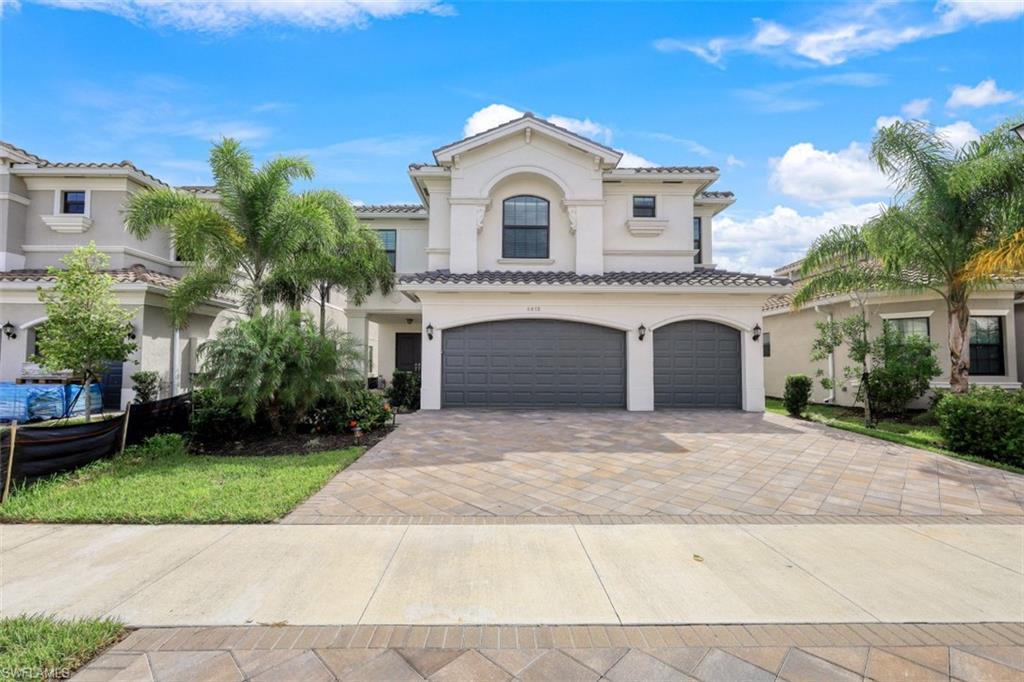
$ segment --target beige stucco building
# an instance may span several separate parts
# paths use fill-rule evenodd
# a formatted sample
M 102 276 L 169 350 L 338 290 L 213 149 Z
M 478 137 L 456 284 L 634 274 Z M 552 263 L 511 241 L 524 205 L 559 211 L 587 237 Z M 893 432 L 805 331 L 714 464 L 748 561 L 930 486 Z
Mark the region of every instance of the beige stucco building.
M 853 405 L 858 386 L 854 381 L 828 391 L 821 385 L 820 376 L 834 377 L 842 381 L 844 367 L 851 364 L 843 347 L 834 356 L 819 362 L 811 361 L 811 347 L 818 334 L 814 323 L 831 319 L 837 320 L 857 312 L 858 308 L 848 295 L 823 298 L 798 310 L 793 310 L 791 294 L 774 296 L 765 303 L 763 325 L 765 333 L 764 362 L 767 396 L 782 397 L 786 376 L 801 372 L 815 379 L 812 401 Z M 998 386 L 1009 389 L 1019 389 L 1024 371 L 1024 281 L 1017 280 L 1003 283 L 990 290 L 975 292 L 970 299 L 971 321 L 970 353 L 971 357 L 970 381 L 972 385 Z M 865 295 L 870 325 L 875 334 L 881 332 L 883 321 L 888 321 L 902 331 L 926 336 L 937 346 L 936 355 L 942 374 L 931 383 L 934 388 L 948 388 L 950 369 L 948 334 L 949 322 L 944 300 L 935 293 L 907 294 L 878 293 Z M 775 275 L 791 278 L 799 284 L 800 261 L 778 268 Z M 914 406 L 925 407 L 928 399 L 927 395 Z
M 635 411 L 677 406 L 763 410 L 764 388 L 760 331 L 762 305 L 770 295 L 789 291 L 786 279 L 720 271 L 713 264 L 713 219 L 734 201 L 731 193 L 708 190 L 720 175 L 714 167 L 619 168 L 621 153 L 528 114 L 496 128 L 437 149 L 432 163 L 410 165 L 409 174 L 423 205 L 364 206 L 359 213 L 393 251 L 398 277 L 397 291 L 346 309 L 350 333 L 373 349 L 374 363 L 367 373 L 389 379 L 394 368 L 421 369 L 423 408 L 490 406 L 624 407 Z

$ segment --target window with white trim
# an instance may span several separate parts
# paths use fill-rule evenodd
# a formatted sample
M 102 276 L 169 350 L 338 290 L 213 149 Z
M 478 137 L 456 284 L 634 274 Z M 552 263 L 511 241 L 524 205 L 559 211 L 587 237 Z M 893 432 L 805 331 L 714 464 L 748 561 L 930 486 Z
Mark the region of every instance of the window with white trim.
M 502 258 L 540 258 L 545 259 L 549 257 L 549 221 L 550 209 L 548 200 L 534 196 L 522 195 L 505 199 L 503 203 L 503 225 Z
M 1005 376 L 1003 316 L 971 316 L 969 326 L 969 349 L 970 365 L 969 374 L 978 376 Z
M 61 195 L 61 212 L 64 214 L 71 214 L 84 215 L 86 211 L 86 191 L 72 190 L 70 191 L 63 191 Z
M 930 319 L 927 317 L 909 317 L 903 318 L 886 319 L 886 322 L 892 326 L 897 332 L 904 336 L 916 335 L 928 339 L 930 338 Z

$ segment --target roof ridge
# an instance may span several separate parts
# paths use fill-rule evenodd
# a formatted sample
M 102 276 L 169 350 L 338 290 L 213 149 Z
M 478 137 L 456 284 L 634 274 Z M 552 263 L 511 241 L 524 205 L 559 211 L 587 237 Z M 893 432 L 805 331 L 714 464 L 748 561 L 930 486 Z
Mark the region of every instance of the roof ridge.
M 586 142 L 597 146 L 621 156 L 621 152 L 609 146 L 558 125 L 547 119 L 537 116 L 530 110 L 517 117 L 490 128 L 443 145 L 433 150 L 435 157 L 438 152 L 470 140 L 475 139 L 527 119 L 536 121 Z

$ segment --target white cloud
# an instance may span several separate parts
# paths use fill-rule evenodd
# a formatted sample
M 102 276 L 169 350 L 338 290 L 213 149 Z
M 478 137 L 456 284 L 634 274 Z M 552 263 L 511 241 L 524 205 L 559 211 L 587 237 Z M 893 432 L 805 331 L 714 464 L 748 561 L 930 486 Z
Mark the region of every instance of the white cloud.
M 785 113 L 805 110 L 821 106 L 824 101 L 810 95 L 811 91 L 823 87 L 857 87 L 866 88 L 884 85 L 888 82 L 888 78 L 882 74 L 866 72 L 846 72 L 848 73 L 829 74 L 766 84 L 754 87 L 738 89 L 731 92 L 734 96 L 747 102 L 756 110 L 767 113 Z
M 902 122 L 904 119 L 900 116 L 880 116 L 876 119 L 875 126 L 876 131 L 890 126 L 896 123 Z
M 787 27 L 778 23 L 755 19 L 754 31 L 742 36 L 719 36 L 703 41 L 675 38 L 662 38 L 654 42 L 654 48 L 663 52 L 686 51 L 721 69 L 729 53 L 762 55 L 830 66 L 843 63 L 852 58 L 889 51 L 901 45 L 936 36 L 955 32 L 973 24 L 1014 19 L 1024 14 L 1024 4 L 1018 0 L 961 2 L 945 0 L 938 2 L 932 15 L 918 17 L 916 21 L 907 19 L 910 13 L 899 3 L 857 3 L 841 6 L 813 19 L 805 26 Z
M 150 0 L 33 0 L 38 3 L 67 9 L 96 11 L 114 15 L 136 23 L 181 30 L 214 33 L 229 33 L 257 24 L 293 25 L 302 28 L 330 30 L 351 27 L 362 28 L 375 19 L 387 19 L 409 14 L 426 13 L 438 15 L 449 15 L 454 13 L 452 6 L 437 0 Z
M 607 144 L 611 142 L 612 134 L 611 129 L 606 126 L 593 122 L 589 118 L 583 119 L 579 119 L 555 115 L 547 116 L 547 120 L 553 124 L 564 128 L 579 135 L 592 139 L 598 139 Z
M 622 153 L 622 157 L 617 167 L 622 168 L 639 168 L 657 166 L 658 164 L 643 157 L 633 153 L 623 150 L 618 150 Z
M 769 212 L 756 215 L 748 219 L 738 219 L 726 214 L 714 221 L 714 262 L 724 269 L 768 274 L 778 267 L 802 257 L 813 240 L 830 229 L 843 224 L 860 224 L 878 214 L 880 207 L 878 203 L 845 204 L 815 215 L 804 215 L 790 207 L 778 205 Z
M 487 106 L 475 112 L 466 120 L 463 133 L 466 138 L 489 130 L 522 116 L 525 113 L 506 105 L 494 103 Z
M 902 113 L 909 118 L 921 118 L 930 108 L 932 101 L 930 98 L 921 98 L 912 100 L 904 104 L 901 108 Z
M 958 121 L 949 125 L 936 128 L 936 133 L 943 138 L 956 149 L 959 149 L 968 142 L 976 140 L 980 138 L 981 134 L 979 130 L 969 122 L 965 121 Z
M 887 196 L 891 191 L 886 179 L 869 158 L 866 148 L 857 143 L 852 143 L 845 149 L 835 152 L 815 148 L 813 144 L 804 142 L 791 146 L 782 157 L 771 160 L 772 169 L 771 182 L 774 187 L 785 194 L 813 204 L 830 205 L 860 199 Z
M 726 158 L 726 165 L 731 166 L 745 167 L 746 163 L 732 154 L 729 154 Z
M 945 105 L 951 109 L 964 107 L 977 108 L 1003 103 L 1013 100 L 1016 95 L 1012 92 L 1001 90 L 997 87 L 995 80 L 990 78 L 980 81 L 977 86 L 957 85 L 952 89 L 952 93 Z

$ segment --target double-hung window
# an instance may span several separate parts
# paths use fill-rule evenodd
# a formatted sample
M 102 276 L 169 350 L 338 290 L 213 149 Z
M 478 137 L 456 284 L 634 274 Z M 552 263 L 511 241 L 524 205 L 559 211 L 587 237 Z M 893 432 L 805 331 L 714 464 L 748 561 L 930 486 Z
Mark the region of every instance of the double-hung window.
M 532 258 L 545 259 L 549 257 L 549 221 L 550 215 L 549 202 L 539 197 L 523 195 L 507 198 L 503 203 L 502 258 Z
M 396 255 L 397 231 L 393 229 L 384 229 L 376 231 L 393 270 L 396 268 Z
M 971 316 L 969 326 L 969 342 L 970 374 L 984 376 L 1005 376 L 1003 316 Z
M 633 196 L 633 218 L 652 218 L 656 217 L 656 200 L 655 196 Z
M 904 336 L 916 335 L 928 339 L 930 338 L 930 321 L 928 317 L 911 317 L 907 318 L 896 318 L 886 320 L 897 332 Z
M 73 214 L 84 215 L 86 211 L 86 195 L 85 191 L 63 191 L 61 198 L 61 211 L 65 214 Z

